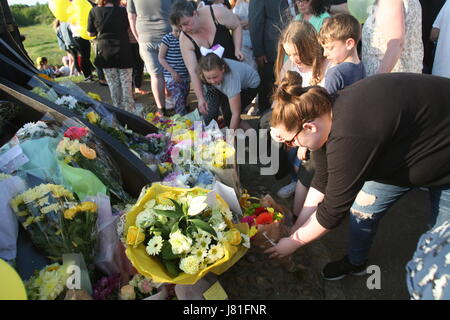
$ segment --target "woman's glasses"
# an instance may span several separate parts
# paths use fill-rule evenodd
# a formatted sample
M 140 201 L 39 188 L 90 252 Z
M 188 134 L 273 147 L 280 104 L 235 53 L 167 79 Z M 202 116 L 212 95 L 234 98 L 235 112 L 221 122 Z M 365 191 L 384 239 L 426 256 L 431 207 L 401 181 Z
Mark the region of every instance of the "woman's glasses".
M 301 128 L 294 136 L 291 140 L 287 141 L 283 141 L 283 143 L 287 145 L 288 147 L 292 147 L 296 146 L 295 143 L 295 141 L 294 141 L 298 135 L 302 130 Z

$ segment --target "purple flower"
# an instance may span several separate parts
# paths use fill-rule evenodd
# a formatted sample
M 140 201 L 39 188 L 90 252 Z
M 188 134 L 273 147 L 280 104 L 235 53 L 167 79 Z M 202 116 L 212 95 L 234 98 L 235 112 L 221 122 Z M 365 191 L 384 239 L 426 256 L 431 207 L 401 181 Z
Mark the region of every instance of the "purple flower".
M 241 218 L 240 222 L 243 223 L 247 223 L 250 227 L 254 225 L 255 223 L 255 221 L 253 217 L 251 216 L 245 216 Z

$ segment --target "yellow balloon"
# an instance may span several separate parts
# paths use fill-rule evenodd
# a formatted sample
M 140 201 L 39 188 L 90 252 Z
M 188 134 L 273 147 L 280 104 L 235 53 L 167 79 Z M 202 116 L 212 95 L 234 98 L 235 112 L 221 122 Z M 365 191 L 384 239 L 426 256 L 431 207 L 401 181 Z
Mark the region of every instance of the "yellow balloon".
M 56 19 L 61 20 L 59 21 L 67 22 L 74 26 L 78 27 L 78 31 L 80 35 L 83 39 L 90 40 L 94 38 L 89 36 L 87 30 L 88 19 L 89 13 L 93 6 L 86 0 L 49 0 L 48 3 L 50 11 L 52 12 Z
M 26 292 L 25 287 L 20 277 L 14 269 L 8 264 L 4 260 L 0 259 L 0 300 L 27 300 L 27 296 Z

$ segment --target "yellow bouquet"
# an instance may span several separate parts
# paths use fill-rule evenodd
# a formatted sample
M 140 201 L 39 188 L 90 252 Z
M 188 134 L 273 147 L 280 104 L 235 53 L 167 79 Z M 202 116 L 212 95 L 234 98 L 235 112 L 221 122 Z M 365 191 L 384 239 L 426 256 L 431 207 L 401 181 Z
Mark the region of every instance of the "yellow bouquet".
M 223 273 L 241 258 L 246 252 L 250 245 L 248 234 L 248 224 L 235 225 L 231 223 L 232 214 L 226 202 L 218 195 L 210 194 L 210 190 L 198 188 L 187 189 L 169 187 L 156 183 L 151 186 L 126 215 L 125 231 L 127 248 L 126 252 L 127 256 L 139 273 L 157 282 L 184 284 L 194 284 L 210 271 L 218 275 Z

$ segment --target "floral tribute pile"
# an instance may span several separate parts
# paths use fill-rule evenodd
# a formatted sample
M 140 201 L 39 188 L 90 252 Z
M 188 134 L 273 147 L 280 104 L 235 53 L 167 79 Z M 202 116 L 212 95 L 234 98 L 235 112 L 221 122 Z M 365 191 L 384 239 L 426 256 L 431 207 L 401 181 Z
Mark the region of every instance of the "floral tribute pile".
M 237 261 L 246 251 L 250 244 L 245 224 L 235 225 L 231 222 L 232 214 L 226 203 L 216 194 L 200 188 L 187 189 L 168 187 L 155 182 L 145 193 L 131 210 L 127 213 L 125 231 L 126 235 L 127 255 L 139 273 L 158 282 L 186 284 L 192 284 L 210 271 L 220 273 L 224 271 Z

